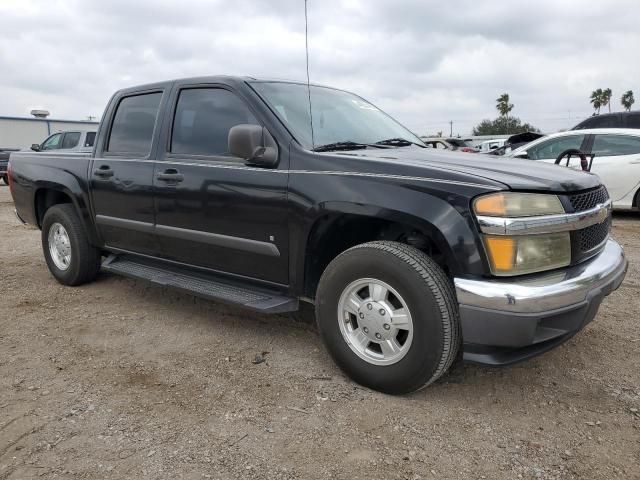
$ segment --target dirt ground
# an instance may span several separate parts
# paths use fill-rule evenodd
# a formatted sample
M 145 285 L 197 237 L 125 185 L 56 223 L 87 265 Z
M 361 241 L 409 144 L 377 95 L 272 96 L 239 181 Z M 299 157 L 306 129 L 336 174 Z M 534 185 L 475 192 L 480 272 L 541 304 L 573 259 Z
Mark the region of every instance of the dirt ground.
M 313 326 L 282 316 L 270 318 L 104 273 L 95 283 L 78 288 L 61 287 L 47 272 L 40 246 L 40 233 L 16 222 L 8 187 L 1 186 L 0 197 L 0 480 L 29 478 L 112 479 L 153 478 L 182 479 L 357 479 L 640 478 L 640 214 L 615 215 L 613 236 L 623 244 L 632 265 L 621 288 L 606 299 L 595 321 L 565 345 L 536 359 L 508 368 L 496 369 L 462 365 L 433 386 L 410 396 L 392 397 L 364 389 L 345 378 L 328 357 Z M 267 362 L 254 364 L 255 355 L 263 355 Z

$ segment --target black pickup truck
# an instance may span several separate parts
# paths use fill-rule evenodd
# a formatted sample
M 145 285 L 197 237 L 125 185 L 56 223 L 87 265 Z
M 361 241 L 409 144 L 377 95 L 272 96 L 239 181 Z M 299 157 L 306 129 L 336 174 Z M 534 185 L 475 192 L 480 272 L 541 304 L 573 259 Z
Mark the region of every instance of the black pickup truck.
M 354 381 L 385 392 L 402 393 L 420 389 L 439 378 L 459 355 L 469 361 L 497 365 L 513 363 L 548 350 L 571 337 L 593 319 L 604 296 L 619 287 L 628 265 L 620 245 L 610 239 L 611 201 L 596 175 L 532 161 L 486 157 L 429 150 L 416 136 L 364 99 L 345 91 L 300 83 L 219 76 L 170 81 L 121 90 L 112 97 L 103 116 L 93 154 L 14 153 L 9 160 L 10 185 L 19 219 L 41 228 L 44 257 L 53 276 L 67 286 L 92 281 L 102 270 L 181 289 L 200 296 L 271 313 L 296 312 L 300 301 L 314 303 L 318 330 L 334 360 Z

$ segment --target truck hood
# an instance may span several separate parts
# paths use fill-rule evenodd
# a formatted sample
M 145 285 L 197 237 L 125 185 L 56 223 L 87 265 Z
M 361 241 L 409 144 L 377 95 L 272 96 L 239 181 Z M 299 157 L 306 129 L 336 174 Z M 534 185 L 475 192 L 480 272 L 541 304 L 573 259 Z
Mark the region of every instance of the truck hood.
M 367 158 L 374 160 L 380 159 L 390 163 L 389 167 L 396 170 L 392 173 L 403 174 L 402 169 L 411 168 L 411 174 L 415 175 L 420 168 L 425 169 L 425 176 L 432 176 L 434 170 L 453 172 L 478 179 L 501 183 L 513 190 L 563 192 L 583 190 L 599 186 L 601 182 L 597 175 L 539 161 L 489 156 L 474 153 L 440 152 L 436 150 L 417 147 L 402 147 L 390 149 L 371 149 L 343 152 L 339 154 Z

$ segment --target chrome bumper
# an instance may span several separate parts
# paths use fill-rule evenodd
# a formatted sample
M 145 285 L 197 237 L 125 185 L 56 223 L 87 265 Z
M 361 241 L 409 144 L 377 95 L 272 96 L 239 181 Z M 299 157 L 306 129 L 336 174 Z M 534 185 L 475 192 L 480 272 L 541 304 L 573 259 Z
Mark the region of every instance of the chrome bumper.
M 618 243 L 610 239 L 601 253 L 588 261 L 555 273 L 541 275 L 523 280 L 484 280 L 460 278 L 454 279 L 458 301 L 461 306 L 524 314 L 542 313 L 564 308 L 587 301 L 592 292 L 602 290 L 607 294 L 616 289 L 622 283 L 628 266 L 623 250 Z

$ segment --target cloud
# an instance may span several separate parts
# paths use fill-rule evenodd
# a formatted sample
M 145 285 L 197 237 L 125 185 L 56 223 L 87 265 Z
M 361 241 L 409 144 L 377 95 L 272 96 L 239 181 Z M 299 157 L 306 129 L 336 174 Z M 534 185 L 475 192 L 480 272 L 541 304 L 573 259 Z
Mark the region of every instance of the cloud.
M 628 89 L 639 91 L 640 63 L 631 59 L 640 46 L 640 34 L 636 27 L 640 3 L 624 0 L 586 4 L 581 1 L 508 2 L 503 0 L 441 2 L 421 0 L 351 0 L 345 1 L 309 0 L 310 63 L 312 80 L 360 93 L 418 133 L 448 131 L 450 120 L 454 122 L 454 133 L 467 134 L 479 120 L 496 116 L 495 99 L 501 92 L 510 92 L 516 115 L 548 131 L 570 127 L 592 111 L 587 100 L 592 89 L 610 87 L 614 92 L 613 109 L 620 109 L 619 96 Z M 237 0 L 233 2 L 205 0 L 108 0 L 1 0 L 0 5 L 0 115 L 26 115 L 33 104 L 47 107 L 54 117 L 78 119 L 101 114 L 111 94 L 118 88 L 172 78 L 217 74 L 228 74 L 305 79 L 304 8 L 303 0 Z

